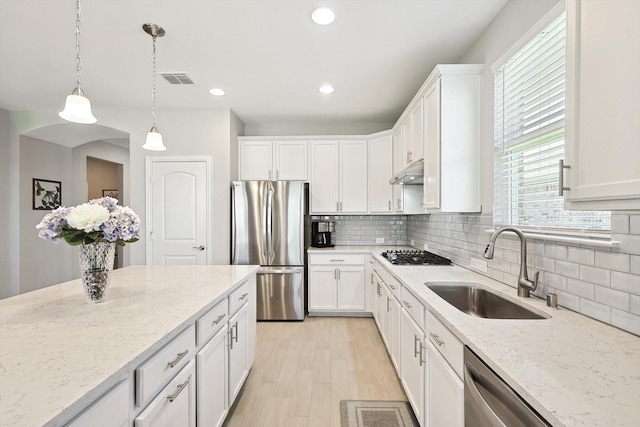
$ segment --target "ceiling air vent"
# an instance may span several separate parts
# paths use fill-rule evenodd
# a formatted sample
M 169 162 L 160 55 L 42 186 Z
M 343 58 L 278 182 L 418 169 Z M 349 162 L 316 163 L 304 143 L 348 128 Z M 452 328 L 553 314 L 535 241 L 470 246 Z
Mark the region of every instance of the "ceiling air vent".
M 171 84 L 176 85 L 190 85 L 195 83 L 186 73 L 160 73 L 163 78 Z

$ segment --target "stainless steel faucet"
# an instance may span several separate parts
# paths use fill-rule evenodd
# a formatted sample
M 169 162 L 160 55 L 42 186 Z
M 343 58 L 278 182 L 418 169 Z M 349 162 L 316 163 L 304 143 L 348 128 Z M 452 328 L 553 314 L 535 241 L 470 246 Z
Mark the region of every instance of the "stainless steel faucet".
M 530 292 L 536 290 L 538 283 L 539 272 L 535 272 L 533 281 L 528 279 L 527 266 L 527 260 L 526 238 L 520 230 L 514 227 L 504 227 L 497 230 L 491 235 L 490 240 L 486 248 L 483 256 L 487 259 L 492 259 L 494 255 L 495 243 L 498 236 L 503 232 L 508 231 L 512 231 L 520 238 L 521 244 L 521 254 L 520 271 L 518 281 L 518 297 L 530 297 Z

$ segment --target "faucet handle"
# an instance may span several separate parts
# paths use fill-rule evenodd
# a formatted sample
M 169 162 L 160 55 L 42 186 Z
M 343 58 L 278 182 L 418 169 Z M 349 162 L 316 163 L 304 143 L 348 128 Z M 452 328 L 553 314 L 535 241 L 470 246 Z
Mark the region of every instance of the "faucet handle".
M 533 278 L 531 291 L 535 291 L 537 287 L 539 278 L 539 271 L 536 271 Z

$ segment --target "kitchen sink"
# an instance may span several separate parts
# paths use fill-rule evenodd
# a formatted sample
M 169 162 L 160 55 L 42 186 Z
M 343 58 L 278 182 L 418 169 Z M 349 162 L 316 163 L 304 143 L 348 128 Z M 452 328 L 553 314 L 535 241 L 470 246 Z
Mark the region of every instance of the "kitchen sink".
M 471 316 L 490 319 L 545 319 L 550 317 L 535 312 L 527 308 L 513 302 L 473 282 L 426 282 L 425 285 L 443 299 L 462 312 Z

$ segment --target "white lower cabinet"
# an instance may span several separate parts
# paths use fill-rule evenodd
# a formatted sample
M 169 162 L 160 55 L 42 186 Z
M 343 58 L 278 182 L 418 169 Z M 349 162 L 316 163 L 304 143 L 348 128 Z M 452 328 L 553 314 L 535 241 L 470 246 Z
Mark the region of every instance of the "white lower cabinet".
M 130 392 L 129 385 L 129 381 L 125 380 L 115 386 L 101 397 L 85 411 L 71 421 L 66 427 L 83 427 L 87 426 L 98 427 L 124 427 L 130 425 L 129 418 L 129 398 Z
M 428 365 L 426 382 L 427 386 L 425 409 L 426 419 L 426 425 L 430 427 L 464 427 L 464 384 L 447 362 L 429 341 L 427 341 L 427 355 Z
M 400 373 L 402 360 L 401 355 L 401 335 L 396 332 L 400 330 L 401 318 L 401 306 L 398 300 L 391 294 L 389 300 L 389 317 L 388 321 L 389 325 L 389 336 L 388 340 L 389 344 L 389 352 L 393 364 L 396 370 Z
M 326 313 L 357 314 L 365 312 L 366 306 L 365 271 L 364 256 L 359 254 L 334 254 L 330 255 L 320 254 L 311 254 L 309 258 L 308 283 L 308 303 L 310 315 Z
M 151 402 L 142 413 L 135 418 L 135 427 L 173 427 L 177 426 L 186 427 L 195 427 L 196 423 L 196 370 L 195 363 L 192 359 Z
M 222 425 L 228 411 L 227 400 L 228 381 L 227 374 L 228 367 L 227 348 L 227 328 L 222 328 L 197 354 L 196 358 L 197 378 L 197 426 L 206 426 L 217 427 Z
M 402 366 L 400 378 L 406 394 L 419 424 L 424 427 L 425 377 L 427 359 L 426 361 L 427 354 L 424 345 L 424 333 L 407 312 L 403 308 L 401 315 L 402 362 Z
M 231 406 L 238 394 L 248 374 L 247 355 L 247 322 L 248 304 L 244 304 L 237 313 L 230 318 L 228 326 L 228 345 L 229 349 L 228 356 L 228 405 Z

